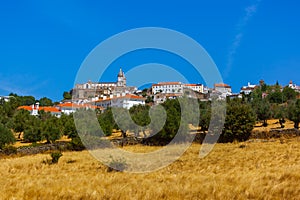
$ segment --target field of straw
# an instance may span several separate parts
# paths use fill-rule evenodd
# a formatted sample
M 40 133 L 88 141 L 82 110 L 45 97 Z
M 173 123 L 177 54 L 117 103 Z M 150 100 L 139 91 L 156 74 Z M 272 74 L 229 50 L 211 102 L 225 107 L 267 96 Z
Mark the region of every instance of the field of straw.
M 2 158 L 0 168 L 0 199 L 152 199 L 271 199 L 300 199 L 300 139 L 296 139 L 264 142 L 260 141 L 242 143 L 222 144 L 217 144 L 211 153 L 204 158 L 198 158 L 200 144 L 193 144 L 180 159 L 169 166 L 155 172 L 139 174 L 120 172 L 107 172 L 107 168 L 92 157 L 88 151 L 78 152 L 64 152 L 58 163 L 50 165 L 41 163 L 45 159 L 50 158 L 49 154 L 40 154 L 31 156 Z M 151 151 L 160 147 L 129 146 L 123 148 L 130 151 Z

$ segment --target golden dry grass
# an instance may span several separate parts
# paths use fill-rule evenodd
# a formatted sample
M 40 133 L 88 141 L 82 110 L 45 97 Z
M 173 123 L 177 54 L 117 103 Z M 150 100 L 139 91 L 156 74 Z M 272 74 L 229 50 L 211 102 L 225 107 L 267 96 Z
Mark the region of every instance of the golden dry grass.
M 285 141 L 244 143 L 228 144 L 217 144 L 211 153 L 206 157 L 202 159 L 198 157 L 200 145 L 194 143 L 181 158 L 167 167 L 155 172 L 142 174 L 136 174 L 117 172 L 106 172 L 106 167 L 93 158 L 87 151 L 79 152 L 64 152 L 58 164 L 52 165 L 42 164 L 42 160 L 51 157 L 47 154 L 1 159 L 0 172 L 1 176 L 0 183 L 0 199 L 152 199 L 270 199 L 300 199 L 300 140 L 294 139 Z M 154 150 L 160 147 L 129 146 L 124 148 L 133 151 L 145 151 Z M 240 149 L 241 144 L 246 146 Z

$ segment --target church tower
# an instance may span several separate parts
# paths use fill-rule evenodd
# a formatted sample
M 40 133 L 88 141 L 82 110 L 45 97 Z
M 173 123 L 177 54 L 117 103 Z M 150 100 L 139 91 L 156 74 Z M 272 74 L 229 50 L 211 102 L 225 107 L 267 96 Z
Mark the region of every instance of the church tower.
M 118 77 L 117 82 L 117 86 L 120 87 L 126 87 L 126 78 L 124 72 L 123 73 L 122 68 L 120 68 L 120 70 L 117 77 Z

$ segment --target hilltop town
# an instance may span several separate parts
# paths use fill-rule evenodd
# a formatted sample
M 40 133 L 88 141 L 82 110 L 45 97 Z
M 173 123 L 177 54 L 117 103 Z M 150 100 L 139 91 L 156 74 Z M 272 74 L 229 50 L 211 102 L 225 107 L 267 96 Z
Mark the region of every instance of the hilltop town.
M 249 83 L 241 88 L 239 93 L 233 93 L 230 85 L 223 83 L 215 83 L 213 88 L 209 88 L 203 84 L 199 83 L 166 82 L 160 82 L 152 84 L 151 88 L 144 88 L 143 90 L 139 90 L 136 86 L 128 86 L 126 80 L 125 74 L 121 67 L 117 75 L 117 82 L 96 82 L 88 81 L 85 83 L 78 83 L 68 92 L 64 92 L 64 99 L 60 102 L 47 106 L 41 105 L 39 101 L 31 102 L 31 105 L 22 105 L 17 109 L 24 109 L 30 111 L 31 115 L 38 115 L 39 111 L 43 110 L 50 113 L 55 116 L 60 117 L 62 113 L 69 115 L 77 110 L 82 108 L 89 109 L 98 109 L 102 111 L 110 107 L 119 107 L 129 109 L 136 105 L 155 105 L 163 103 L 168 99 L 175 99 L 184 96 L 197 99 L 201 101 L 209 101 L 213 99 L 217 99 L 224 100 L 228 98 L 232 99 L 237 98 L 241 99 L 250 95 L 256 88 L 267 87 L 264 81 L 260 80 L 258 84 L 251 84 Z M 282 92 L 284 88 L 290 88 L 298 94 L 296 98 L 300 98 L 300 87 L 291 81 L 285 86 L 278 85 L 280 91 Z M 263 99 L 268 96 L 268 91 L 265 91 L 261 94 Z M 10 96 L 1 96 L 0 99 L 7 101 L 9 100 Z

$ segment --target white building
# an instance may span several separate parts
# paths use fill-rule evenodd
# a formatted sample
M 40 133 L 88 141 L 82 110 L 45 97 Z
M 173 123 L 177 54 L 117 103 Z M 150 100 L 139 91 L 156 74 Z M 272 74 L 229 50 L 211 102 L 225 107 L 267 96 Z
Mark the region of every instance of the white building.
M 240 91 L 241 95 L 243 93 L 247 95 L 248 95 L 255 90 L 258 86 L 256 85 L 251 85 L 249 81 L 247 86 L 243 86 Z
M 93 105 L 81 103 L 77 103 L 65 102 L 67 103 L 62 103 L 56 106 L 57 109 L 61 111 L 61 113 L 63 113 L 67 115 L 68 115 L 75 112 L 79 109 L 95 109 L 99 107 Z
M 186 89 L 190 89 L 194 91 L 202 93 L 204 92 L 204 88 L 202 84 L 184 84 L 180 82 L 160 82 L 156 84 L 153 84 L 152 87 L 152 92 L 153 94 L 162 93 L 178 94 L 177 93 L 183 94 L 183 90 Z
M 44 106 L 46 107 L 39 106 L 39 103 L 35 103 L 37 104 L 34 104 L 30 106 L 22 106 L 18 107 L 18 110 L 23 109 L 29 111 L 31 115 L 36 116 L 38 116 L 40 111 L 48 112 L 57 117 L 60 117 L 61 115 L 61 110 L 57 109 L 59 108 L 48 106 Z
M 214 90 L 215 90 L 223 94 L 230 94 L 231 96 L 232 92 L 231 86 L 227 85 L 229 84 L 220 83 L 216 83 L 218 84 L 214 84 Z
M 0 96 L 0 100 L 5 100 L 3 101 L 8 102 L 10 100 L 11 96 Z
M 290 80 L 288 87 L 292 88 L 293 89 L 298 92 L 300 92 L 300 86 L 299 86 L 295 84 L 291 81 Z
M 191 89 L 192 90 L 200 93 L 204 93 L 204 88 L 202 84 L 184 84 L 183 87 L 185 89 Z
M 129 109 L 135 105 L 145 105 L 145 98 L 135 95 L 128 94 L 124 94 L 122 95 L 112 96 L 112 95 L 108 98 L 104 97 L 104 98 L 97 101 L 95 101 L 95 105 L 98 106 L 105 108 L 112 107 L 120 107 L 124 108 Z
M 183 89 L 183 86 L 181 82 L 160 82 L 156 84 L 153 84 L 152 87 L 152 92 L 153 94 L 160 93 L 182 93 Z

